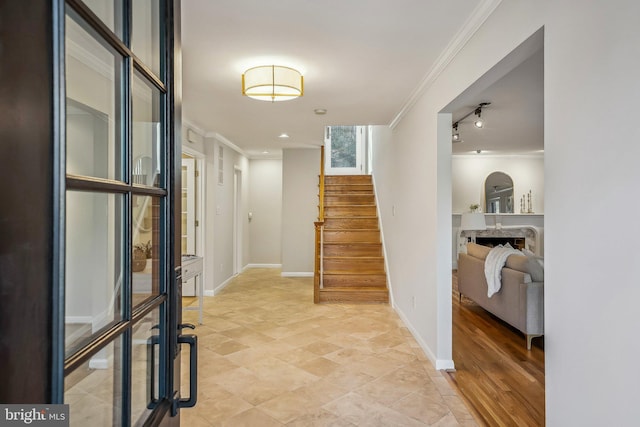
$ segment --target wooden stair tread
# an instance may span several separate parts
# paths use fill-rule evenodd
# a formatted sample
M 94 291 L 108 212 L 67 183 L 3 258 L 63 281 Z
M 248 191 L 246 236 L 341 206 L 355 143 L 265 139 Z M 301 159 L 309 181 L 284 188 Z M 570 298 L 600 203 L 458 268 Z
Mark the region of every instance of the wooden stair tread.
M 363 204 L 345 204 L 333 205 L 329 205 L 325 204 L 325 207 L 329 206 L 333 206 L 342 208 L 351 207 L 374 207 L 377 205 L 374 203 L 365 203 Z
M 359 245 L 357 246 L 366 245 L 377 245 L 377 246 L 381 245 L 381 242 L 324 242 L 324 245 Z
M 385 270 L 324 270 L 324 275 L 335 276 L 386 276 Z
M 355 291 L 372 292 L 376 292 L 382 290 L 387 290 L 386 285 L 385 287 L 379 286 L 361 286 L 345 287 L 341 287 L 335 286 L 337 287 L 323 288 L 319 289 L 322 291 L 330 290 L 333 291 L 341 291 L 346 292 Z
M 350 216 L 339 216 L 325 217 L 325 221 L 329 218 L 333 220 L 340 220 L 365 219 L 373 219 L 377 220 L 378 218 L 377 216 L 369 215 L 365 216 L 360 216 L 356 217 Z
M 358 233 L 360 232 L 379 233 L 379 228 L 356 228 L 352 229 L 336 228 L 324 228 L 324 232 L 327 233 L 341 232 L 344 233 Z

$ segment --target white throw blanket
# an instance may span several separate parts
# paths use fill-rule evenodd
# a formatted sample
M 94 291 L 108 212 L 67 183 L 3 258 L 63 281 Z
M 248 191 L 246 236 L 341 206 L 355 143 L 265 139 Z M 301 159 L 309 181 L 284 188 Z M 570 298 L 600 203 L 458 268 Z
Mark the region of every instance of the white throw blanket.
M 487 295 L 490 297 L 501 289 L 501 271 L 508 257 L 513 254 L 523 254 L 509 245 L 510 246 L 498 246 L 491 249 L 485 260 L 485 275 L 488 287 Z

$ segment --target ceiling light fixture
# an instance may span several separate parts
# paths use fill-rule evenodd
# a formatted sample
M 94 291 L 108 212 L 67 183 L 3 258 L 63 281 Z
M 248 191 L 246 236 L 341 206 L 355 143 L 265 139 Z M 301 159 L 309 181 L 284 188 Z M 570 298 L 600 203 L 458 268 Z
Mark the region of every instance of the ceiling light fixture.
M 454 122 L 452 126 L 453 130 L 452 137 L 452 142 L 461 142 L 460 136 L 458 132 L 458 127 L 461 122 L 465 119 L 473 114 L 474 114 L 478 117 L 474 122 L 474 126 L 477 128 L 483 128 L 485 124 L 484 120 L 481 117 L 482 109 L 487 106 L 491 104 L 490 102 L 482 102 L 476 107 L 468 113 L 463 116 L 455 122 Z
M 282 139 L 289 138 L 289 135 L 286 133 L 281 133 L 279 136 L 279 138 L 284 138 Z
M 274 102 L 294 99 L 303 95 L 303 77 L 300 72 L 290 67 L 274 65 L 266 65 L 249 68 L 242 76 L 242 94 L 254 99 Z
M 483 128 L 484 126 L 484 121 L 481 117 L 481 114 L 482 108 L 480 105 L 474 112 L 475 115 L 477 115 L 477 119 L 474 122 L 474 126 L 477 128 Z
M 327 112 L 327 110 L 322 108 L 318 108 L 314 110 L 314 113 L 317 115 L 325 115 Z
M 458 128 L 458 122 L 455 122 L 453 125 L 453 131 L 454 131 L 452 135 L 452 142 L 456 143 L 457 142 L 461 142 L 460 133 L 459 135 Z

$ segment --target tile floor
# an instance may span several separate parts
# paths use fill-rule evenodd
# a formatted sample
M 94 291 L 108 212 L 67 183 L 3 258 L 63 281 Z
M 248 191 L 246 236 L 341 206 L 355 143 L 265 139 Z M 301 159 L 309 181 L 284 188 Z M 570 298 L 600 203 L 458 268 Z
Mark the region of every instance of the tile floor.
M 434 368 L 390 305 L 312 304 L 312 278 L 283 278 L 277 269 L 251 269 L 236 277 L 218 296 L 205 298 L 203 323 L 195 331 L 199 338 L 198 405 L 194 408 L 181 411 L 182 425 L 189 426 L 386 426 L 477 426 L 476 422 L 465 405 L 442 374 Z M 183 321 L 197 323 L 197 311 L 185 311 Z

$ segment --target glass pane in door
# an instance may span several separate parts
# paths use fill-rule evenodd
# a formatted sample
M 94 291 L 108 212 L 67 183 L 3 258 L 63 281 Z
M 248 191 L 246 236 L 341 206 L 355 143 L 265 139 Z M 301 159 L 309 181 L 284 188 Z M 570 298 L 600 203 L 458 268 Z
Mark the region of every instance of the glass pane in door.
M 122 399 L 123 395 L 122 380 L 122 338 L 118 337 L 97 353 L 88 361 L 65 377 L 64 391 L 64 403 L 69 404 L 70 412 L 70 425 L 81 427 L 91 426 L 96 427 L 110 427 L 122 424 Z
M 357 164 L 356 159 L 357 148 L 356 133 L 356 126 L 331 126 L 331 168 L 355 168 Z
M 159 0 L 137 0 L 132 2 L 132 16 L 133 20 L 132 31 L 132 40 L 131 47 L 134 54 L 159 77 L 161 64 L 160 57 L 160 16 L 159 12 L 160 4 Z
M 160 104 L 160 91 L 140 74 L 136 71 L 133 75 L 132 88 L 132 112 L 133 116 L 132 129 L 132 148 L 134 161 L 132 175 L 133 184 L 160 187 L 164 185 L 160 172 L 162 168 L 160 161 L 162 155 L 160 144 L 162 138 Z
M 161 257 L 160 248 L 160 205 L 161 201 L 159 197 L 132 195 L 133 230 L 132 267 L 132 302 L 134 307 L 151 297 L 160 294 L 160 261 Z
M 70 354 L 98 333 L 122 318 L 123 256 L 120 248 L 123 240 L 123 196 L 115 194 L 67 191 L 66 245 L 65 334 L 66 355 Z
M 122 180 L 122 160 L 120 144 L 122 137 L 121 125 L 122 117 L 121 101 L 123 97 L 123 58 L 105 42 L 101 42 L 94 31 L 86 29 L 81 19 L 69 8 L 66 20 L 66 31 L 65 46 L 67 113 L 67 154 L 66 159 L 67 173 L 109 179 Z
M 122 38 L 122 0 L 82 0 L 98 17 L 108 28 L 121 38 Z
M 142 425 L 156 404 L 159 397 L 159 372 L 161 350 L 160 343 L 160 307 L 157 307 L 136 323 L 133 327 L 132 378 L 131 389 L 131 419 L 134 425 Z
M 330 126 L 326 128 L 325 145 L 325 174 L 330 175 L 343 175 L 347 174 L 356 175 L 363 173 L 362 154 L 362 126 Z

